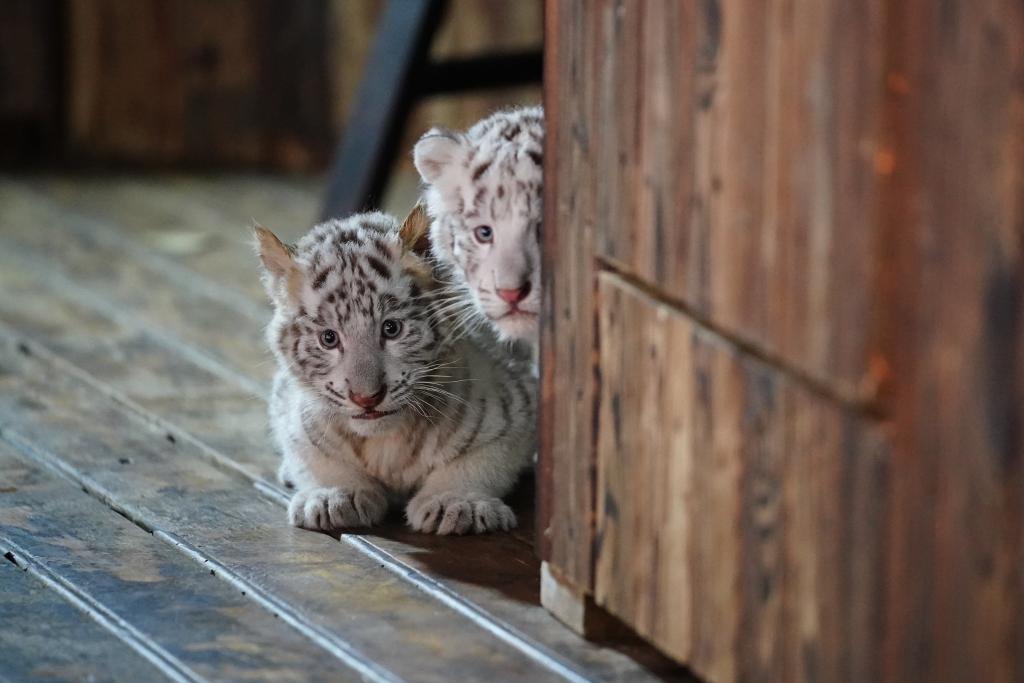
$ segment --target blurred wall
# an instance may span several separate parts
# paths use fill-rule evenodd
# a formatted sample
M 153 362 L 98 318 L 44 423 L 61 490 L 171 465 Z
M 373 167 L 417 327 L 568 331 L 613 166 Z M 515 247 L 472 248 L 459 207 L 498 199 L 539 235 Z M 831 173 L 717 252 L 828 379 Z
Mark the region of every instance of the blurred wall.
M 64 162 L 196 167 L 235 166 L 307 171 L 324 168 L 346 120 L 384 0 L 3 0 L 0 13 L 0 162 L 17 165 Z M 433 50 L 437 56 L 465 55 L 481 51 L 540 46 L 541 0 L 453 0 Z M 503 104 L 540 101 L 539 87 L 452 97 L 437 97 L 422 103 L 408 128 L 404 148 L 428 125 L 464 126 Z
M 3 0 L 0 4 L 0 162 L 12 163 L 36 157 L 50 157 L 63 140 L 61 121 L 61 71 L 56 28 L 61 24 L 58 0 Z

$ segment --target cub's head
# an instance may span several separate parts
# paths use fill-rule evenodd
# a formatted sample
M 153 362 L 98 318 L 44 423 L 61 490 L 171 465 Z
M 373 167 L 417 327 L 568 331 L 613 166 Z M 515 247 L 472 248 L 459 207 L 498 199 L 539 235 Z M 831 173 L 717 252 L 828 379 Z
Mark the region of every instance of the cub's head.
M 277 358 L 301 384 L 346 417 L 352 432 L 368 436 L 397 428 L 413 417 L 411 410 L 422 414 L 431 394 L 429 386 L 436 381 L 441 331 L 429 301 L 433 282 L 429 267 L 413 250 L 416 238 L 405 239 L 396 220 L 382 213 L 368 213 L 318 224 L 294 247 L 287 246 L 265 227 L 255 227 L 266 288 L 276 311 L 267 332 L 268 341 Z
M 431 228 L 431 248 L 437 261 L 449 270 L 454 283 L 463 287 L 473 303 L 474 314 L 486 318 L 502 339 L 522 339 L 536 345 L 541 290 L 539 233 L 542 219 L 542 175 L 543 113 L 540 107 L 498 112 L 463 133 L 434 129 L 423 136 L 414 148 L 414 162 L 427 187 L 426 202 L 433 221 Z

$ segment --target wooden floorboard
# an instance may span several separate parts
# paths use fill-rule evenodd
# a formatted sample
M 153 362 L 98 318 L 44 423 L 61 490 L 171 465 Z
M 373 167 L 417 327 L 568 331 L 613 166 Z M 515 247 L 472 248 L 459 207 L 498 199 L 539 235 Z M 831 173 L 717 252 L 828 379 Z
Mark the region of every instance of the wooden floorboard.
M 68 481 L 14 455 L 9 445 L 0 445 L 0 550 L 21 566 L 29 568 L 87 607 L 90 612 L 111 625 L 121 638 L 172 674 L 189 680 L 306 681 L 357 677 L 357 672 L 331 656 L 272 613 L 251 602 L 241 591 L 212 576 L 210 571 L 171 548 Z
M 112 229 L 86 217 L 64 211 L 31 193 L 22 192 L 8 184 L 0 184 L 0 205 L 4 210 L 0 234 L 6 252 L 59 282 L 85 306 L 102 310 L 108 315 L 128 322 L 147 326 L 191 356 L 255 392 L 265 392 L 273 372 L 272 358 L 262 341 L 262 326 L 268 321 L 269 307 L 240 295 L 230 294 L 172 261 L 158 257 L 139 258 L 140 250 L 121 238 Z
M 195 232 L 216 237 L 216 224 L 231 213 L 230 194 L 206 190 L 199 208 L 175 213 L 174 206 L 187 200 L 190 183 L 180 183 L 166 190 L 153 183 L 116 192 L 105 186 L 81 196 L 71 183 L 0 181 L 0 283 L 8 294 L 0 299 L 0 314 L 11 349 L 26 340 L 48 358 L 34 358 L 81 392 L 90 393 L 116 414 L 148 430 L 168 448 L 186 450 L 191 461 L 234 482 L 215 498 L 216 507 L 236 524 L 239 513 L 257 510 L 262 542 L 273 543 L 279 534 L 314 537 L 312 554 L 357 553 L 384 585 L 396 581 L 460 624 L 469 625 L 508 653 L 508 667 L 524 659 L 536 674 L 586 679 L 635 679 L 675 675 L 675 671 L 640 648 L 620 647 L 630 655 L 581 641 L 538 607 L 538 564 L 527 544 L 509 535 L 445 539 L 409 533 L 397 525 L 361 536 L 345 535 L 341 546 L 326 537 L 284 528 L 281 492 L 272 476 L 277 463 L 266 436 L 262 390 L 272 368 L 263 349 L 260 291 L 247 285 L 233 287 L 231 280 L 247 271 L 256 278 L 255 259 L 246 246 L 210 237 L 202 254 L 173 246 L 187 241 L 161 240 L 160 224 L 182 229 L 181 215 L 197 217 Z M 99 463 L 75 459 L 70 442 L 59 442 L 60 432 L 78 438 L 82 427 L 73 424 L 41 427 L 38 436 L 13 435 L 35 445 L 46 435 L 52 440 L 44 451 L 51 464 L 139 516 L 137 522 L 156 521 L 165 540 L 180 542 L 184 551 L 206 553 L 213 538 L 220 563 L 243 583 L 266 577 L 243 550 L 255 538 L 251 528 L 239 539 L 224 538 L 211 519 L 191 519 L 154 503 L 155 489 L 134 490 L 131 476 L 119 468 L 93 470 Z M 213 504 L 180 469 L 163 472 L 167 453 L 152 452 L 152 475 L 186 477 L 174 490 L 178 506 Z M 309 618 L 310 628 L 330 639 L 337 615 L 323 610 Z M 295 607 L 289 586 L 276 583 L 260 588 L 267 599 Z M 118 201 L 104 201 L 109 194 L 125 202 L 137 196 L 124 218 L 118 219 Z M 65 411 L 87 421 L 104 420 L 67 405 Z M 347 593 L 338 595 L 330 604 L 342 611 Z M 231 305 L 238 296 L 249 302 L 245 310 Z M 97 488 L 96 471 L 108 482 Z M 263 188 L 248 195 L 273 196 Z M 251 484 L 266 495 L 257 497 Z
M 395 678 L 432 681 L 473 680 L 499 671 L 506 681 L 553 679 L 552 671 L 448 610 L 364 554 L 325 535 L 284 527 L 280 508 L 231 475 L 210 466 L 190 444 L 168 442 L 162 430 L 154 428 L 31 352 L 26 355 L 14 340 L 0 332 L 0 363 L 6 371 L 0 379 L 0 438 L 47 467 L 64 474 L 132 520 L 198 558 L 202 557 L 239 587 L 332 647 L 348 664 L 365 666 L 372 662 Z
M 131 240 L 151 253 L 176 262 L 232 291 L 246 295 L 255 301 L 264 300 L 248 228 L 254 219 L 287 239 L 296 239 L 312 224 L 318 211 L 321 190 L 307 181 L 282 181 L 276 178 L 247 177 L 219 179 L 215 182 L 184 176 L 167 176 L 156 178 L 101 178 L 92 180 L 39 178 L 28 183 L 31 190 L 63 211 L 90 218 L 104 225 L 127 228 Z
M 120 681 L 171 681 L 175 680 L 136 651 L 126 648 L 124 642 L 24 568 L 5 558 L 0 561 L 0 644 L 0 680 L 10 681 L 73 682 L 88 680 L 97 683 L 112 683 Z

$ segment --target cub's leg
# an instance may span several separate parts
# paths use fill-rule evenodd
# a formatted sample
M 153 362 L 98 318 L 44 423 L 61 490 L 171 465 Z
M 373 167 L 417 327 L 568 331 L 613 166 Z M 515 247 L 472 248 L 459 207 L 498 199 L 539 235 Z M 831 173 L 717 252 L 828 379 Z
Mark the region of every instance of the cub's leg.
M 276 378 L 270 406 L 271 431 L 283 459 L 278 474 L 283 484 L 295 490 L 288 508 L 288 521 L 295 526 L 312 530 L 327 531 L 346 528 L 371 526 L 381 521 L 387 513 L 388 501 L 384 486 L 361 470 L 350 447 L 341 441 L 326 443 L 322 449 L 309 436 L 310 431 L 303 423 L 302 405 L 298 392 L 289 386 L 286 376 L 279 372 Z M 311 429 L 314 434 L 325 433 L 321 424 Z

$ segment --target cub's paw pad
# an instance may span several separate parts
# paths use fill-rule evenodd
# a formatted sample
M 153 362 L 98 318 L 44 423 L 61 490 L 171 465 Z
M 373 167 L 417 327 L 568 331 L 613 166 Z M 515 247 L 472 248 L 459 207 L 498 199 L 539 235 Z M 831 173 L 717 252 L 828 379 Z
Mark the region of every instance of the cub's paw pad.
M 380 521 L 386 513 L 387 501 L 383 493 L 374 489 L 360 489 L 348 490 L 334 487 L 309 489 L 297 492 L 293 497 L 289 505 L 288 513 L 291 524 L 306 529 L 322 531 L 354 527 L 370 526 Z
M 498 498 L 472 494 L 442 493 L 414 497 L 407 506 L 406 515 L 410 527 L 417 531 L 442 535 L 506 531 L 516 527 L 516 518 L 512 509 Z

